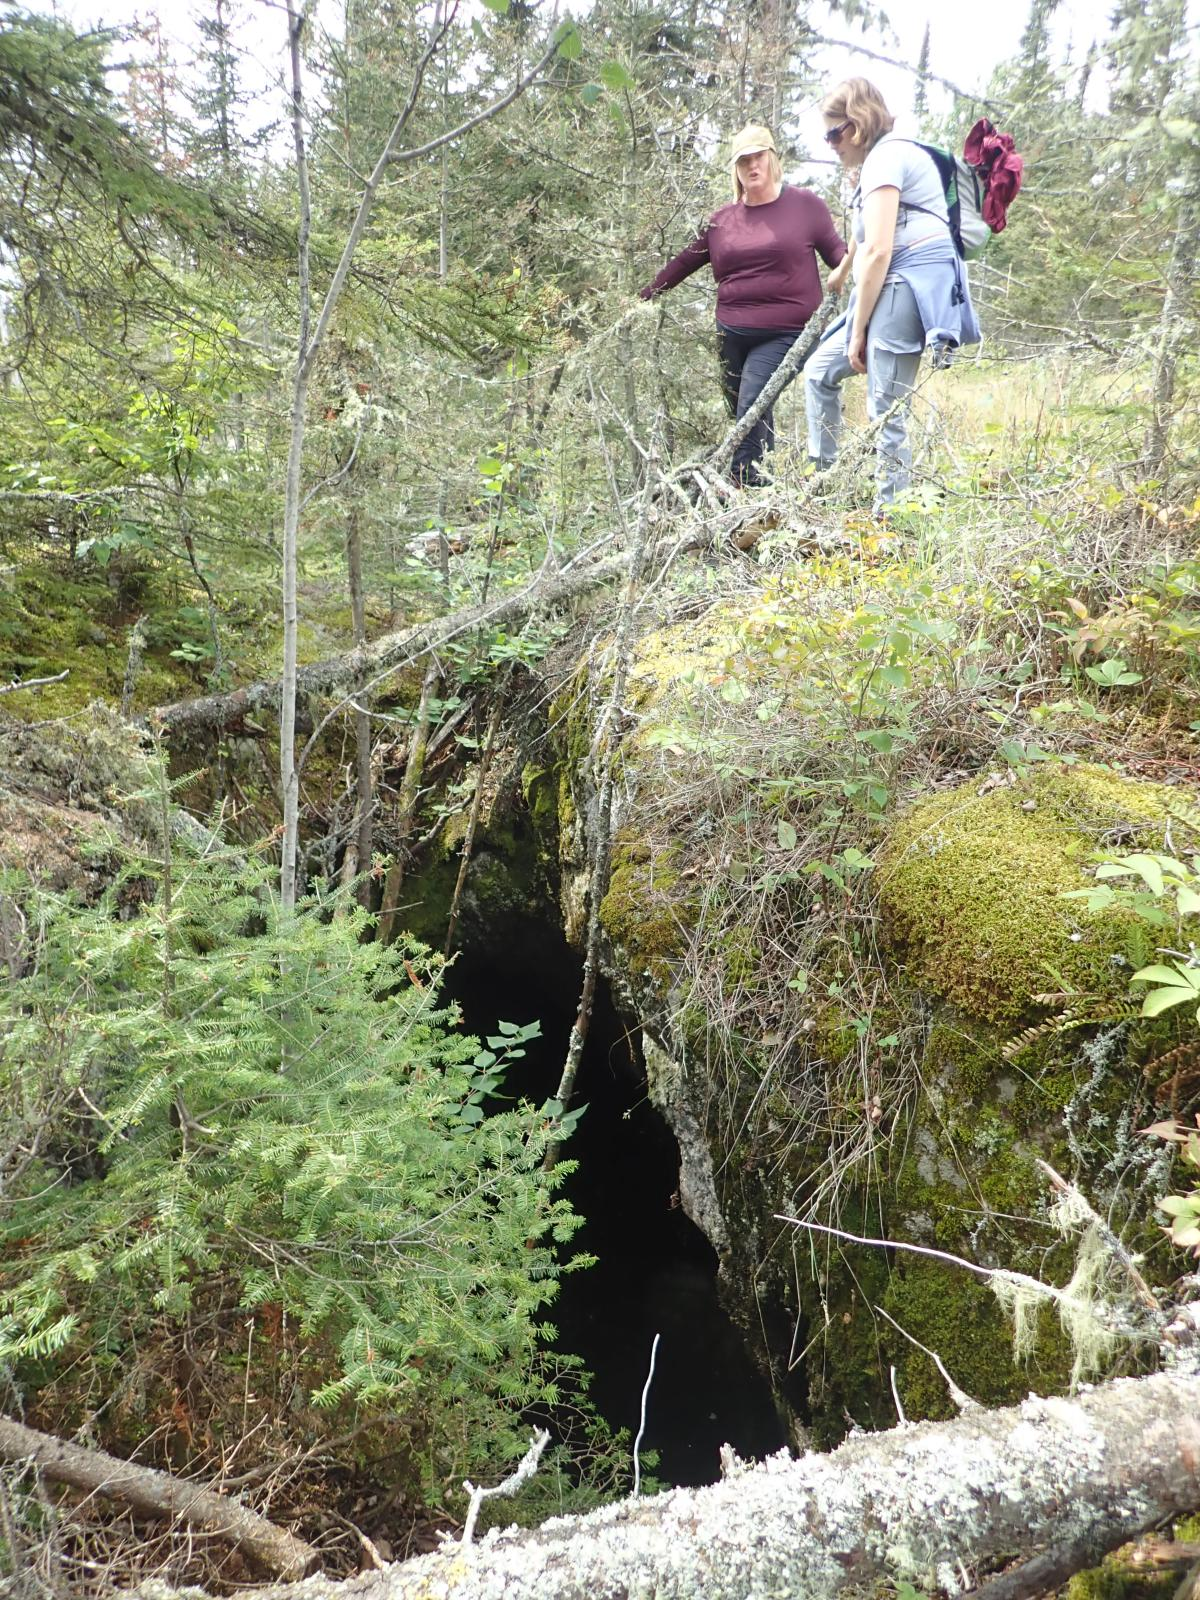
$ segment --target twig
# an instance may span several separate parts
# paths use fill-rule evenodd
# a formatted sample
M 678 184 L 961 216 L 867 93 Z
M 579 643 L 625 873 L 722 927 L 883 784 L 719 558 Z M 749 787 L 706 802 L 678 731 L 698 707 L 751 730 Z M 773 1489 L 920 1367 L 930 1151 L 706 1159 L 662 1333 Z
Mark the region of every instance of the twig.
M 0 685 L 0 696 L 23 690 L 38 688 L 63 681 L 69 676 L 69 668 L 54 676 L 28 680 L 14 680 L 6 685 Z
M 1063 1178 L 1044 1160 L 1037 1158 L 1035 1163 L 1047 1177 L 1058 1193 L 1071 1202 L 1097 1231 L 1109 1252 L 1125 1271 L 1139 1300 L 1158 1322 L 1163 1320 L 1161 1308 L 1138 1269 L 1130 1252 L 1109 1226 L 1095 1211 L 1077 1187 Z
M 951 1398 L 961 1413 L 979 1407 L 979 1403 L 960 1389 L 951 1377 L 938 1354 L 923 1344 L 908 1332 L 885 1310 L 876 1304 L 875 1311 L 889 1322 L 907 1340 L 931 1359 L 945 1382 Z
M 854 1243 L 878 1248 L 901 1250 L 941 1260 L 966 1269 L 991 1282 L 1006 1284 L 1049 1301 L 1060 1307 L 1077 1312 L 1083 1311 L 1115 1332 L 1132 1339 L 1144 1338 L 1147 1334 L 1146 1327 L 1115 1319 L 1107 1308 L 1084 1304 L 1063 1290 L 1024 1273 L 1009 1269 L 989 1268 L 940 1250 L 903 1241 L 863 1237 L 821 1224 L 775 1213 L 774 1219 Z
M 660 1333 L 656 1332 L 652 1344 L 648 1374 L 642 1391 L 639 1430 L 635 1440 L 633 1449 L 634 1467 L 633 1497 L 637 1497 L 640 1493 L 641 1474 L 640 1461 L 640 1449 L 645 1430 L 648 1397 L 655 1371 L 657 1351 L 661 1337 Z
M 810 34 L 809 42 L 842 49 L 923 77 L 948 89 L 958 98 L 997 112 L 1003 116 L 1009 108 L 1009 103 L 989 100 L 977 92 L 964 90 L 946 78 L 927 71 L 922 72 L 910 62 L 890 56 L 844 39 L 836 39 L 816 34 Z
M 477 1488 L 468 1480 L 464 1480 L 464 1489 L 470 1496 L 470 1503 L 460 1545 L 471 1545 L 480 1509 L 485 1500 L 500 1496 L 511 1497 L 536 1471 L 542 1453 L 550 1437 L 548 1430 L 538 1428 L 532 1436 L 529 1448 L 514 1472 L 497 1486 L 490 1488 Z
M 891 1390 L 900 1427 L 907 1427 L 908 1421 L 898 1391 L 895 1366 L 891 1365 L 889 1369 Z

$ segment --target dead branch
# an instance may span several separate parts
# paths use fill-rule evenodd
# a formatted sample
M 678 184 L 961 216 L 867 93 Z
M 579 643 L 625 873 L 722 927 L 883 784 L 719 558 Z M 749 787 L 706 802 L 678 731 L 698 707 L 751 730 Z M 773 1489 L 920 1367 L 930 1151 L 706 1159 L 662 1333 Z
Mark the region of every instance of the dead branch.
M 410 848 L 409 841 L 415 820 L 426 759 L 434 694 L 441 681 L 441 671 L 435 657 L 427 663 L 400 791 L 394 858 L 385 880 L 377 936 L 384 943 L 389 942 L 399 902 Z
M 652 451 L 631 553 L 628 577 L 617 622 L 611 688 L 592 731 L 590 758 L 599 766 L 599 798 L 594 846 L 592 851 L 583 975 L 577 1010 L 556 1095 L 560 1122 L 568 1113 L 590 1025 L 600 961 L 601 903 L 608 889 L 611 864 L 615 758 L 620 742 L 620 724 L 634 647 L 634 624 L 640 596 L 639 592 L 651 540 L 653 482 L 656 477 L 656 459 Z M 548 1173 L 557 1165 L 562 1142 L 556 1131 L 548 1143 L 543 1164 Z
M 827 294 L 807 325 L 805 336 L 799 337 L 771 377 L 752 406 L 732 424 L 720 442 L 712 449 L 684 464 L 669 476 L 675 480 L 691 478 L 701 493 L 711 493 L 712 479 L 720 480 L 727 471 L 738 446 L 782 392 L 800 372 L 817 347 L 839 308 L 839 297 L 833 292 Z
M 55 684 L 63 681 L 69 676 L 69 667 L 54 676 L 23 680 L 14 680 L 4 685 L 0 685 L 0 696 L 19 691 L 33 689 Z
M 288 1580 L 298 1580 L 319 1568 L 319 1552 L 290 1533 L 224 1495 L 199 1484 L 181 1480 L 161 1471 L 129 1463 L 106 1453 L 59 1439 L 7 1418 L 0 1418 L 0 1457 L 16 1463 L 30 1462 L 44 1478 L 120 1502 L 142 1516 L 180 1521 L 238 1547 L 261 1569 Z
M 471 606 L 383 637 L 366 646 L 304 666 L 297 673 L 298 691 L 305 696 L 329 695 L 348 690 L 358 694 L 375 689 L 389 676 L 473 629 L 490 624 L 511 625 L 540 608 L 550 609 L 581 597 L 621 575 L 627 569 L 629 556 L 622 553 L 555 570 L 543 569 L 529 584 L 485 605 Z M 255 713 L 278 709 L 281 699 L 281 678 L 259 681 L 230 692 L 183 700 L 153 709 L 149 718 L 170 736 L 219 731 Z
M 497 1497 L 511 1497 L 535 1474 L 542 1453 L 551 1436 L 547 1430 L 539 1428 L 534 1431 L 529 1448 L 516 1469 L 499 1484 L 489 1488 L 477 1487 L 465 1479 L 463 1487 L 471 1499 L 461 1541 L 463 1547 L 471 1545 L 479 1513 L 485 1500 Z
M 451 956 L 465 886 L 474 848 L 474 843 L 484 801 L 486 782 L 506 700 L 510 671 L 496 694 L 477 770 L 476 783 L 460 853 L 460 863 L 451 899 L 443 952 L 446 959 Z

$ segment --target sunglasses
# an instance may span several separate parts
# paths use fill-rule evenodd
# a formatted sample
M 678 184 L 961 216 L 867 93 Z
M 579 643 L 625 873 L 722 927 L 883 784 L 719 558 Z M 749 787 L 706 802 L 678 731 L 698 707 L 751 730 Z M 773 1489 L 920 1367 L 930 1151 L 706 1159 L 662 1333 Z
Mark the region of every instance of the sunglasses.
M 851 119 L 827 130 L 824 135 L 825 141 L 831 145 L 837 144 L 845 132 L 854 123 Z

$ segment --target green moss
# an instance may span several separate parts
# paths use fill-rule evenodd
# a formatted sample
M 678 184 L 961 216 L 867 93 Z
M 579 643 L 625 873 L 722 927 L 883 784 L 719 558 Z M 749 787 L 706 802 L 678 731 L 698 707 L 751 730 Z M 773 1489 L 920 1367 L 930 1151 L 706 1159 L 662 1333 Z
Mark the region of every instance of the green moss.
M 1120 997 L 1128 990 L 1130 922 L 1115 916 L 1093 917 L 1063 893 L 1087 886 L 1084 869 L 1089 853 L 1114 836 L 1127 848 L 1161 848 L 1170 790 L 1089 766 L 1054 766 L 981 794 L 974 783 L 918 801 L 897 824 L 881 857 L 878 878 L 885 930 L 894 948 L 902 950 L 914 981 L 955 1004 L 966 1016 L 1011 1025 L 1029 1011 L 1037 994 L 1067 987 Z
M 1069 1581 L 1066 1590 L 1067 1600 L 1170 1600 L 1179 1582 L 1178 1572 L 1133 1568 L 1111 1555 L 1099 1566 L 1074 1575 Z
M 1042 1312 L 1035 1358 L 1028 1364 L 1013 1363 L 1011 1327 L 987 1285 L 964 1270 L 930 1261 L 904 1261 L 892 1274 L 881 1305 L 905 1331 L 939 1356 L 955 1383 L 974 1399 L 988 1406 L 1014 1404 L 1031 1391 L 1043 1393 L 1061 1390 L 1070 1371 L 1072 1354 L 1056 1317 L 1049 1311 Z M 934 1362 L 891 1331 L 886 1345 L 897 1367 L 898 1388 L 909 1420 L 950 1417 L 957 1409 Z
M 609 886 L 600 906 L 601 925 L 611 941 L 620 946 L 633 969 L 647 973 L 658 983 L 669 988 L 697 914 L 696 906 L 676 892 L 679 876 L 679 849 L 675 847 L 654 859 L 643 838 L 623 829 L 614 840 Z

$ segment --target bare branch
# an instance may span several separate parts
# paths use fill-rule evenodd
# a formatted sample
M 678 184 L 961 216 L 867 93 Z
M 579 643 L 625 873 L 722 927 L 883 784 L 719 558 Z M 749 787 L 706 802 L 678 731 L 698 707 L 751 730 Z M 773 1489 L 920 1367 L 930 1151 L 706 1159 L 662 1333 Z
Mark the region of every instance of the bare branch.
M 53 676 L 26 680 L 14 680 L 6 685 L 0 685 L 0 695 L 52 685 L 64 681 L 69 675 L 69 668 Z
M 30 1462 L 45 1478 L 121 1502 L 142 1515 L 177 1520 L 242 1549 L 260 1567 L 287 1580 L 300 1579 L 320 1566 L 318 1552 L 290 1533 L 221 1493 L 156 1470 L 127 1462 L 106 1453 L 67 1442 L 6 1418 L 0 1418 L 0 1457 L 15 1462 Z
M 392 153 L 387 159 L 392 164 L 407 163 L 425 156 L 454 141 L 491 119 L 510 105 L 539 79 L 541 73 L 557 52 L 560 42 L 556 31 L 546 51 L 528 74 L 518 80 L 506 94 L 472 117 L 466 120 L 453 129 L 428 141 L 423 145 Z
M 499 1484 L 491 1488 L 477 1488 L 468 1481 L 464 1481 L 464 1489 L 470 1496 L 470 1505 L 461 1540 L 462 1546 L 469 1546 L 472 1542 L 478 1515 L 484 1501 L 491 1498 L 513 1496 L 535 1473 L 542 1453 L 550 1437 L 548 1430 L 538 1428 L 532 1436 L 529 1448 L 514 1472 Z

